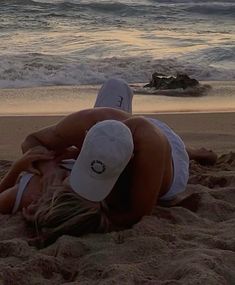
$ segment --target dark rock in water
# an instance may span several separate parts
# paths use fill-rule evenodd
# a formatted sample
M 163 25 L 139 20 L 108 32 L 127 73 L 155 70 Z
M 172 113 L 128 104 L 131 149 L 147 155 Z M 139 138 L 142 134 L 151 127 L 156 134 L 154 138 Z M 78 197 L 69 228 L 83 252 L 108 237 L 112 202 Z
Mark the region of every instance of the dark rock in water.
M 149 84 L 146 85 L 141 88 L 137 87 L 137 88 L 133 90 L 137 93 L 145 94 L 158 95 L 162 95 L 176 97 L 197 97 L 202 96 L 206 94 L 210 91 L 212 87 L 207 84 L 201 84 L 195 79 L 191 78 L 186 74 L 179 73 L 176 77 L 172 76 L 167 76 L 156 72 L 152 74 L 152 78 Z
M 203 96 L 209 93 L 212 88 L 211 85 L 205 84 L 201 84 L 195 79 L 190 77 L 186 74 L 179 73 L 177 76 L 168 76 L 160 73 L 154 72 L 152 76 L 151 82 L 143 86 L 137 85 L 132 85 L 132 89 L 136 94 L 157 95 L 163 96 L 180 97 L 196 97 Z
M 148 87 L 157 89 L 158 90 L 178 89 L 182 89 L 198 87 L 199 83 L 196 79 L 191 78 L 186 74 L 177 74 L 177 76 L 175 77 L 171 76 L 167 76 L 160 74 L 156 72 L 152 74 L 152 79 L 149 84 L 148 84 L 143 87 Z

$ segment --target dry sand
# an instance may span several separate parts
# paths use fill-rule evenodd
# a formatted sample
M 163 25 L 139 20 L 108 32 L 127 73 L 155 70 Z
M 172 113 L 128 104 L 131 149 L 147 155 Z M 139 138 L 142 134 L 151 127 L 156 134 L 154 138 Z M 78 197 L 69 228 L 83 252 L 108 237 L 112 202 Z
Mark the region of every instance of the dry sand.
M 221 154 L 230 151 L 235 151 L 235 112 L 228 113 L 202 113 L 168 114 L 157 114 L 147 115 L 149 116 L 157 118 L 165 122 L 181 136 L 187 145 L 194 147 L 200 147 L 204 146 L 212 149 Z M 20 145 L 26 135 L 41 128 L 58 122 L 63 117 L 59 116 L 10 116 L 8 117 L 0 116 L 0 158 L 12 160 L 20 155 Z
M 178 132 L 189 145 L 196 147 L 205 146 L 216 150 L 221 155 L 215 166 L 205 167 L 191 161 L 190 172 L 190 177 L 186 192 L 175 205 L 170 207 L 156 206 L 152 216 L 145 217 L 131 229 L 107 234 L 92 234 L 82 237 L 63 236 L 50 246 L 40 250 L 28 244 L 31 233 L 26 227 L 20 213 L 15 216 L 0 215 L 1 228 L 0 235 L 0 284 L 7 285 L 27 285 L 92 284 L 121 284 L 172 285 L 183 284 L 231 285 L 235 284 L 235 119 L 235 113 L 222 113 L 218 114 L 199 114 L 155 115 L 166 122 Z M 1 135 L 0 146 L 0 176 L 2 176 L 11 163 L 3 160 L 12 160 L 19 154 L 18 147 L 26 134 L 50 123 L 55 123 L 59 117 L 0 117 L 0 131 Z

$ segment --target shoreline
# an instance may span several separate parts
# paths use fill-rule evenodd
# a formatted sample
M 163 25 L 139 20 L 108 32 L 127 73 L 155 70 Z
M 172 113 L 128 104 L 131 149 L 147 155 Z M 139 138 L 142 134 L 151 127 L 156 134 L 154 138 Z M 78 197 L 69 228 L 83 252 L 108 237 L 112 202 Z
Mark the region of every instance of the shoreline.
M 37 85 L 17 87 L 13 87 L 1 88 L 0 86 L 0 91 L 3 90 L 7 90 L 26 89 L 31 89 L 50 88 L 80 88 L 78 87 L 84 88 L 88 88 L 96 90 L 98 88 L 102 86 L 102 82 L 101 84 L 97 83 L 93 84 L 83 84 L 82 83 L 75 85 L 77 84 L 53 85 L 54 84 L 48 85 Z M 205 80 L 199 80 L 198 79 L 199 83 L 208 84 L 218 83 L 219 84 L 224 83 L 225 85 L 230 84 L 235 84 L 235 80 L 234 79 L 230 80 L 222 79 L 224 80 L 212 80 L 214 79 L 208 80 L 209 79 Z M 150 82 L 148 81 L 144 82 L 128 82 L 129 86 L 132 87 L 138 87 L 136 86 L 142 87 L 140 86 L 145 85 Z
M 78 85 L 76 86 L 52 86 L 36 87 L 12 89 L 0 89 L 0 116 L 13 116 L 26 115 L 30 116 L 37 115 L 48 115 L 52 116 L 59 115 L 63 115 L 84 109 L 93 108 L 100 85 Z M 133 102 L 133 112 L 141 114 L 169 113 L 187 113 L 200 112 L 204 113 L 223 112 L 235 112 L 235 81 L 205 81 L 205 83 L 212 85 L 212 90 L 209 91 L 207 95 L 198 97 L 175 97 L 163 95 L 141 94 L 134 93 Z
M 204 111 L 206 110 L 190 111 L 164 111 L 160 112 L 156 111 L 142 112 L 136 112 L 132 114 L 138 116 L 145 116 L 143 115 L 149 116 L 154 115 L 152 116 L 159 115 L 182 115 L 187 114 L 185 115 L 196 114 L 227 114 L 227 113 L 231 114 L 235 113 L 235 108 L 230 109 L 232 110 L 212 110 Z M 15 117 L 63 117 L 69 114 L 70 113 L 34 113 L 18 114 L 10 113 L 8 114 L 0 114 L 0 118 Z

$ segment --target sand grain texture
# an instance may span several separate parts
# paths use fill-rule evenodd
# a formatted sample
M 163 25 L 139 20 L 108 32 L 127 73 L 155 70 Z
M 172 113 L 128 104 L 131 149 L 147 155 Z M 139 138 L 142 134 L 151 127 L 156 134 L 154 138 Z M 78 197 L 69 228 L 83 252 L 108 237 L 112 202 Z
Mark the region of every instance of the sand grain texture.
M 41 285 L 110 284 L 140 284 L 169 285 L 184 284 L 231 285 L 235 284 L 235 153 L 231 152 L 221 156 L 215 166 L 205 167 L 191 161 L 189 182 L 186 193 L 179 198 L 175 206 L 170 207 L 156 206 L 153 215 L 145 217 L 131 229 L 124 231 L 105 234 L 91 234 L 87 236 L 79 237 L 63 236 L 50 246 L 40 250 L 30 246 L 28 242 L 32 234 L 25 224 L 20 213 L 15 216 L 0 215 L 1 228 L 0 235 L 0 284 L 9 285 Z M 0 172 L 2 176 L 11 163 L 5 161 L 0 161 Z

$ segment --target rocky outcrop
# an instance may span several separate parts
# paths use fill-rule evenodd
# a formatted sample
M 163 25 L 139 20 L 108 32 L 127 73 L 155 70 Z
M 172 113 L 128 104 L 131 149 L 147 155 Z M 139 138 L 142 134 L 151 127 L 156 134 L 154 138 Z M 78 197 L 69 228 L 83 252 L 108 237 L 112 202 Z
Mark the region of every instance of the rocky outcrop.
M 156 72 L 152 74 L 152 78 L 149 84 L 148 84 L 143 87 L 148 87 L 157 89 L 158 90 L 177 89 L 181 89 L 192 88 L 198 86 L 199 86 L 199 82 L 195 79 L 190 78 L 187 74 L 177 74 L 177 76 L 175 77 L 171 76 L 167 76 L 160 74 Z

